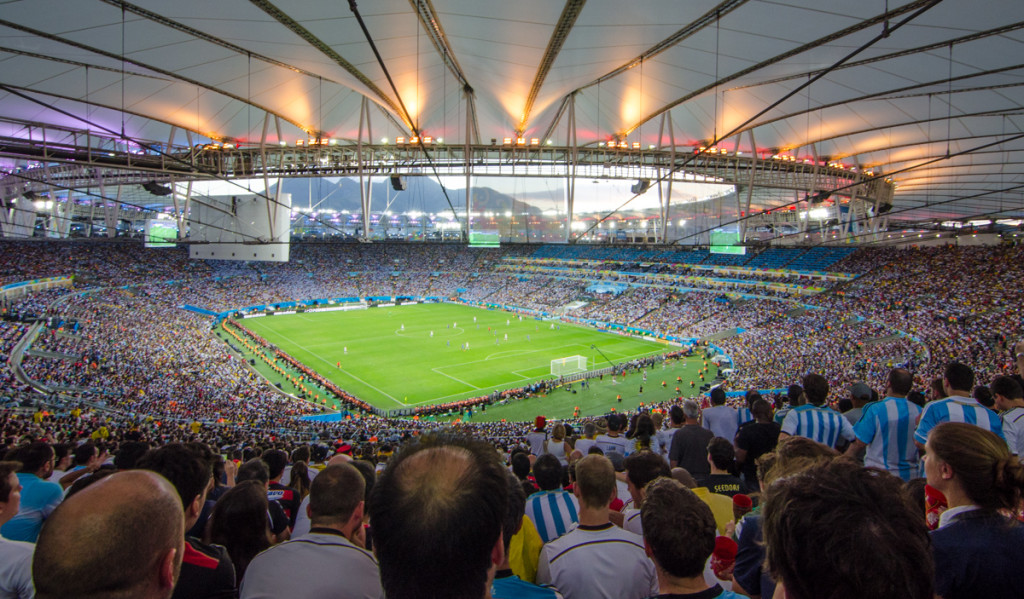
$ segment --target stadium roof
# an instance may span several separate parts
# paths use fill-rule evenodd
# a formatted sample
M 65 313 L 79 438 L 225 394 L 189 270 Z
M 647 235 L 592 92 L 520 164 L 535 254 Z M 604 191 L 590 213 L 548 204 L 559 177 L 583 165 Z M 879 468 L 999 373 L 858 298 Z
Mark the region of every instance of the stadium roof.
M 34 123 L 76 130 L 108 129 L 137 140 L 184 140 L 186 130 L 212 140 L 280 142 L 315 137 L 356 140 L 363 98 L 370 100 L 374 139 L 423 134 L 450 144 L 521 136 L 570 145 L 569 124 L 574 116 L 577 145 L 595 145 L 612 140 L 665 147 L 671 135 L 687 151 L 713 143 L 732 151 L 839 162 L 890 175 L 897 185 L 892 217 L 909 220 L 1022 217 L 1024 203 L 1024 2 L 1013 0 L 770 1 L 766 0 L 564 0 L 376 0 L 357 4 L 366 32 L 349 3 L 306 0 L 73 0 L 7 0 L 0 7 L 0 139 L 39 135 Z M 25 163 L 9 152 L 0 161 L 3 170 Z

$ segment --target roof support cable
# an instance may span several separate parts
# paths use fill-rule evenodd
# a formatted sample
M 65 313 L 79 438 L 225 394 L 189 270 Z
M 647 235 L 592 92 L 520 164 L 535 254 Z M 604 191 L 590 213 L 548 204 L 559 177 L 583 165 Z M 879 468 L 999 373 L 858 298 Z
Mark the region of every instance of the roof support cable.
M 729 131 L 708 141 L 708 147 L 714 147 L 722 139 L 726 139 L 740 132 L 766 114 L 841 66 L 889 35 L 893 31 L 901 28 L 940 3 L 943 0 L 931 0 L 903 19 L 867 41 L 809 79 L 753 115 Z M 696 159 L 700 154 L 690 154 L 678 165 L 674 165 L 653 183 L 659 184 L 670 178 Z M 588 234 L 600 224 L 618 212 L 642 194 L 635 194 L 619 206 L 599 219 L 576 238 L 579 239 Z M 711 229 L 707 228 L 674 240 L 671 245 L 675 245 L 686 239 L 694 238 L 707 232 Z
M 402 112 L 402 116 L 410 126 L 421 150 L 432 170 L 456 222 L 461 222 L 435 164 L 434 160 L 426 147 L 417 123 L 411 117 L 383 59 L 358 9 L 356 0 L 348 0 L 350 8 L 357 20 L 397 100 Z M 464 241 L 468 241 L 469 219 L 468 214 L 465 228 L 459 227 L 463 230 Z M 467 207 L 469 202 L 469 189 L 467 189 Z
M 104 132 L 114 137 L 146 149 L 175 163 L 184 166 L 189 172 L 206 176 L 227 183 L 276 205 L 282 205 L 280 201 L 270 195 L 269 188 L 264 193 L 260 193 L 242 185 L 233 179 L 219 175 L 218 173 L 201 168 L 192 163 L 158 147 L 136 139 L 124 133 L 120 133 L 114 130 L 76 114 L 45 102 L 4 83 L 0 82 L 0 91 L 13 95 L 57 113 L 86 124 L 96 130 Z M 333 230 L 340 233 L 345 232 L 326 221 L 319 221 L 320 223 Z
M 875 181 L 891 177 L 897 174 L 919 170 L 940 162 L 961 156 L 976 154 L 987 149 L 1005 145 L 1018 140 L 1024 139 L 1024 133 L 1020 133 L 947 155 L 941 155 L 924 161 L 853 183 L 838 187 L 829 191 L 836 193 Z M 895 214 L 917 210 L 923 207 L 931 207 L 948 204 L 956 201 L 973 199 L 996 193 L 1002 193 L 1024 188 L 1024 184 L 1007 188 L 983 192 L 974 195 L 964 196 L 958 195 L 952 199 L 929 203 L 924 206 L 913 206 L 892 209 L 886 213 L 889 217 Z M 782 239 L 803 234 L 802 232 L 777 236 L 773 239 Z M 796 201 L 778 206 L 772 210 L 778 210 L 796 204 Z M 869 217 L 863 217 L 851 220 L 851 224 L 866 221 Z M 723 223 L 722 226 L 736 223 L 751 217 L 750 216 L 727 223 Z

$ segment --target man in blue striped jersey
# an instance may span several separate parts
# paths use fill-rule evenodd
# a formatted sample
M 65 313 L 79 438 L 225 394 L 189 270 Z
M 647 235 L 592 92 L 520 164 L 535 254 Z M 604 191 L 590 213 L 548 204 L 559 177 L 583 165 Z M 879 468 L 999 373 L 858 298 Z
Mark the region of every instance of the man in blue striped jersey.
M 803 436 L 832 448 L 843 446 L 854 440 L 855 436 L 849 421 L 840 414 L 825 405 L 829 390 L 829 384 L 823 376 L 812 372 L 803 377 L 803 388 L 807 403 L 792 409 L 786 416 L 782 424 L 780 440 L 788 436 Z
M 504 547 L 504 560 L 498 567 L 492 583 L 490 597 L 494 599 L 562 599 L 562 595 L 553 589 L 542 587 L 521 579 L 513 572 L 510 561 L 510 546 L 512 538 L 517 534 L 526 521 L 527 527 L 530 523 L 524 519 L 526 497 L 519 479 L 509 472 L 508 478 L 508 489 L 509 497 L 508 508 L 505 514 L 502 525 L 502 536 Z
M 550 454 L 544 454 L 538 458 L 533 467 L 535 481 L 541 490 L 527 498 L 526 514 L 534 524 L 543 542 L 547 543 L 569 532 L 579 521 L 579 503 L 575 496 L 561 488 L 563 469 L 558 459 Z
M 913 386 L 913 375 L 906 369 L 898 368 L 890 371 L 883 400 L 865 405 L 860 418 L 854 428 L 856 437 L 845 455 L 855 459 L 865 447 L 864 464 L 869 467 L 883 469 L 907 481 L 919 475 L 918 451 L 913 436 L 921 408 L 906 399 Z
M 952 362 L 946 366 L 942 383 L 947 397 L 926 404 L 920 418 L 914 437 L 919 450 L 923 455 L 928 433 L 937 425 L 944 422 L 960 422 L 975 425 L 995 433 L 1005 439 L 1002 429 L 1002 424 L 997 414 L 983 406 L 971 397 L 975 379 L 974 371 L 968 366 L 958 362 Z
M 751 389 L 746 392 L 745 397 L 746 405 L 737 409 L 738 422 L 738 426 L 741 426 L 746 423 L 754 421 L 755 419 L 751 411 L 751 408 L 755 401 L 762 399 L 761 395 L 758 390 Z

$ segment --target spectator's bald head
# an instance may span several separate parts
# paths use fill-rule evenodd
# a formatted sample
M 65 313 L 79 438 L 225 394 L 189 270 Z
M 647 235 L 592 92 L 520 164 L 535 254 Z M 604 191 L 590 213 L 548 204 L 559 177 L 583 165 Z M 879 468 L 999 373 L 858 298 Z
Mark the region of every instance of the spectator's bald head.
M 33 575 L 39 599 L 76 597 L 135 598 L 170 598 L 180 568 L 184 539 L 184 519 L 181 501 L 175 489 L 167 480 L 153 472 L 131 471 L 112 475 L 88 487 L 61 504 L 45 524 L 40 535 L 33 559 Z
M 380 563 L 381 579 L 387 598 L 413 599 L 442 596 L 463 599 L 478 599 L 485 596 L 494 568 L 504 560 L 501 532 L 508 501 L 507 473 L 492 446 L 468 439 L 439 436 L 425 438 L 402 449 L 392 460 L 374 487 L 370 504 L 374 548 Z
M 328 466 L 346 464 L 354 461 L 352 457 L 346 454 L 339 453 L 330 458 L 330 459 L 327 463 Z

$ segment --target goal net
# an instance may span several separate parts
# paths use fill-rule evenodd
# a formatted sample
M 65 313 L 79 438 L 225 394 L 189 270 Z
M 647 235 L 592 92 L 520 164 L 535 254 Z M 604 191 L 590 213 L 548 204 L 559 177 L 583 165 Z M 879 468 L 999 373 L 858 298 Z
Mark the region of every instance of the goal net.
M 550 372 L 553 376 L 562 376 L 585 372 L 587 369 L 587 358 L 584 356 L 577 355 L 568 357 L 551 360 Z

